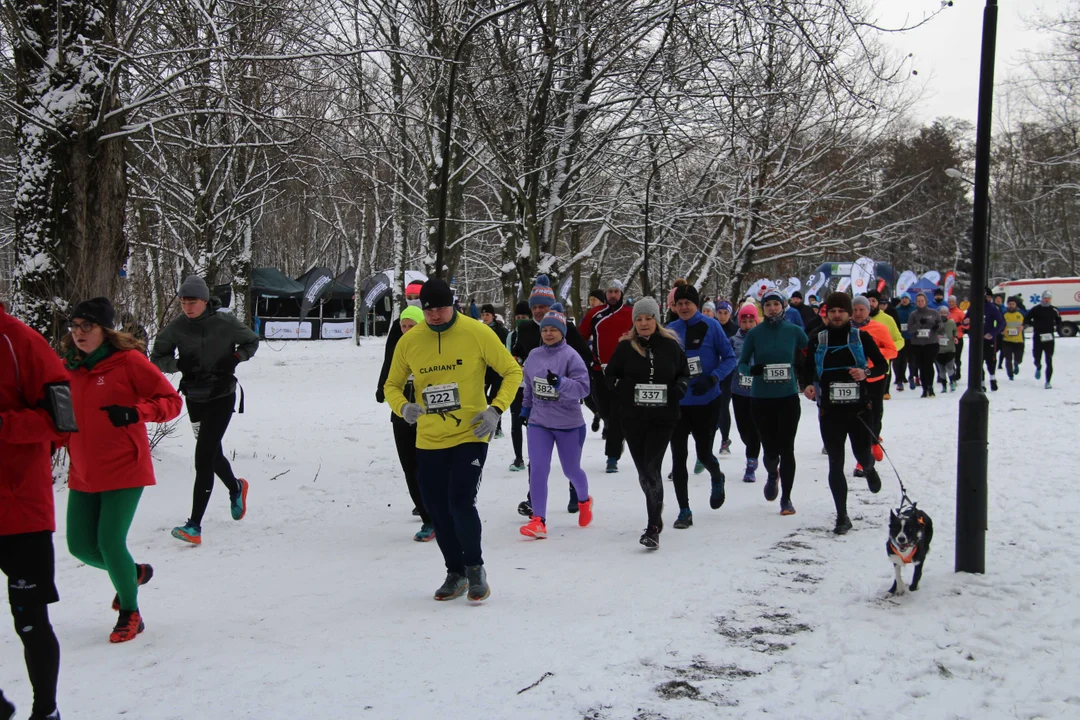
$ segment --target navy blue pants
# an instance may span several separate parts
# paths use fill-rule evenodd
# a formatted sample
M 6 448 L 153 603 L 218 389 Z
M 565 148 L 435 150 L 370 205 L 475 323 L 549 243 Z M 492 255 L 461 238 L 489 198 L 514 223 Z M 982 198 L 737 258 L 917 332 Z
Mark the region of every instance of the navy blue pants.
M 434 526 L 436 540 L 444 557 L 447 571 L 464 575 L 466 566 L 482 565 L 481 540 L 481 522 L 475 505 L 488 448 L 487 442 L 462 443 L 451 448 L 433 450 L 417 449 L 418 479 L 424 506 Z

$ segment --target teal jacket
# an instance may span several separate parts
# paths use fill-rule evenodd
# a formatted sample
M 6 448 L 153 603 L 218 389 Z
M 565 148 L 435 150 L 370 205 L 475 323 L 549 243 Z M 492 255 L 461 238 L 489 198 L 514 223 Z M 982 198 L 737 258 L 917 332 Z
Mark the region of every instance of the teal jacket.
M 747 333 L 742 345 L 738 368 L 740 374 L 754 376 L 750 394 L 752 398 L 782 398 L 800 393 L 797 378 L 797 364 L 802 365 L 803 351 L 807 346 L 808 338 L 803 329 L 787 321 L 772 322 L 767 319 Z M 766 382 L 761 373 L 753 374 L 753 367 L 767 365 L 790 365 L 789 381 L 781 382 Z M 754 366 L 750 364 L 751 357 L 754 361 Z

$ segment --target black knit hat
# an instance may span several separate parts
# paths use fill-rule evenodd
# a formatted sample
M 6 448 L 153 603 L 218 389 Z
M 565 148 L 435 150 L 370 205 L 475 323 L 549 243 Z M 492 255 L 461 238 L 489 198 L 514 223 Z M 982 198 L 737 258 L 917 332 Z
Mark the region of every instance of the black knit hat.
M 870 290 L 863 294 L 869 299 L 876 299 L 880 304 L 881 300 L 881 294 L 876 290 Z
M 790 298 L 797 298 L 801 300 L 803 299 L 803 295 L 801 291 L 795 290 L 797 291 L 792 292 L 790 296 Z
M 677 303 L 679 300 L 684 299 L 688 300 L 697 306 L 700 306 L 700 298 L 697 289 L 691 285 L 687 284 L 678 286 L 674 289 L 673 301 Z
M 606 296 L 604 291 L 599 289 L 594 289 L 589 292 L 589 297 L 598 299 L 602 303 L 606 303 Z
M 850 315 L 853 310 L 852 297 L 846 293 L 842 292 L 833 292 L 825 299 L 825 304 L 828 309 L 838 308 L 843 309 Z
M 422 309 L 431 309 L 445 307 L 453 307 L 455 298 L 452 291 L 445 281 L 439 278 L 432 278 L 425 282 L 420 292 L 419 298 L 421 302 Z
M 115 310 L 110 300 L 105 297 L 98 297 L 78 303 L 70 315 L 70 319 L 83 319 L 106 328 L 113 328 L 115 321 Z
M 528 302 L 524 300 L 521 300 L 516 303 L 514 312 L 516 316 L 531 316 L 531 311 Z
M 481 310 L 480 310 L 482 314 L 487 313 L 492 315 L 496 315 L 495 307 L 490 303 L 486 303 L 481 306 Z

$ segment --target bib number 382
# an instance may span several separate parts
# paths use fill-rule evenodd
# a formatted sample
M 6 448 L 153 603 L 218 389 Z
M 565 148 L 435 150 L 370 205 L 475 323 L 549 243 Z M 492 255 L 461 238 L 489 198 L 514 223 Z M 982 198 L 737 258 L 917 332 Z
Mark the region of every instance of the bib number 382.
M 764 366 L 763 373 L 763 377 L 766 382 L 773 383 L 780 383 L 790 381 L 792 377 L 791 366 L 787 364 L 770 364 Z
M 533 393 L 536 398 L 547 400 L 557 400 L 559 396 L 558 390 L 543 378 L 533 377 Z
M 666 385 L 662 384 L 636 384 L 634 388 L 634 401 L 636 405 L 643 406 L 666 406 L 668 402 L 668 389 Z
M 443 413 L 455 411 L 461 408 L 459 389 L 457 383 L 449 383 L 451 384 L 435 385 L 429 386 L 422 391 L 422 395 L 426 411 L 432 413 Z

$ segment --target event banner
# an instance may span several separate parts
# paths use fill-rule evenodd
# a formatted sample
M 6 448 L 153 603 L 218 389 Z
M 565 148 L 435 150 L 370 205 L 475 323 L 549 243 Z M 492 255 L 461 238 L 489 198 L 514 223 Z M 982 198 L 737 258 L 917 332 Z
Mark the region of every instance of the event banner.
M 268 321 L 265 324 L 265 337 L 268 339 L 311 339 L 312 335 L 312 323 L 308 321 L 303 322 L 289 321 L 284 322 Z
M 324 321 L 321 326 L 320 332 L 322 339 L 344 339 L 353 337 L 354 331 L 354 322 L 332 322 Z

